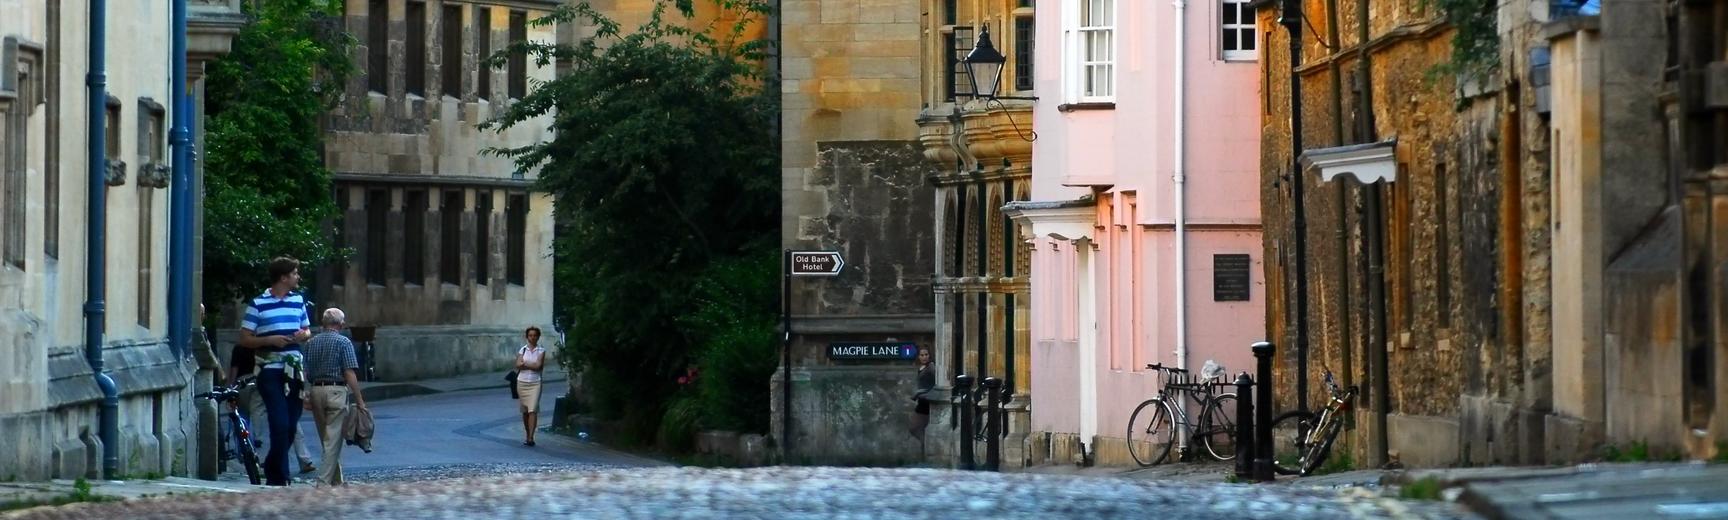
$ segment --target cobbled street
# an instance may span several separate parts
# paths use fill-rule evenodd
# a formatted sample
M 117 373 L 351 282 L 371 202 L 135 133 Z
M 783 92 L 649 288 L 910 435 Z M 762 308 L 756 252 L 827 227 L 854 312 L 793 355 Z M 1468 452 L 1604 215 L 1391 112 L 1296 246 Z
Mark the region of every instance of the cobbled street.
M 1452 504 L 1440 502 L 1407 502 L 1360 492 L 1274 486 L 1180 484 L 1110 478 L 968 472 L 928 469 L 834 468 L 778 467 L 735 470 L 684 468 L 627 468 L 545 474 L 535 473 L 390 484 L 363 484 L 331 489 L 304 488 L 273 492 L 72 506 L 34 511 L 22 518 L 443 518 L 932 518 L 1140 518 L 1229 519 L 1464 518 Z
M 930 469 L 799 467 L 716 469 L 677 467 L 543 431 L 535 448 L 521 446 L 521 424 L 503 390 L 478 390 L 388 400 L 372 403 L 380 434 L 372 454 L 348 446 L 343 453 L 349 486 L 319 489 L 304 478 L 288 489 L 257 489 L 252 493 L 176 496 L 111 503 L 81 504 L 16 512 L 3 518 L 102 518 L 125 519 L 164 518 L 302 519 L 315 518 L 774 518 L 1190 518 L 1199 519 L 1466 518 L 1452 503 L 1401 501 L 1361 488 L 1334 489 L 1142 480 L 1089 476 L 985 473 Z M 547 387 L 548 396 L 564 392 L 560 384 Z

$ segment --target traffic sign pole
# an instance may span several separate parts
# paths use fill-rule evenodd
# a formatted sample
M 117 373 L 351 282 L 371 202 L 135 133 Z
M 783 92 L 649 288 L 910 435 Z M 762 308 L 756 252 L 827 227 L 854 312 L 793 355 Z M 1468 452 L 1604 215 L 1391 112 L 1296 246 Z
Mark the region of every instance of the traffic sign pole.
M 792 438 L 790 434 L 792 399 L 790 374 L 792 329 L 790 316 L 791 308 L 791 283 L 793 268 L 793 252 L 789 248 L 783 252 L 783 289 L 782 322 L 783 328 L 782 351 L 782 427 L 781 436 L 782 464 L 790 463 Z

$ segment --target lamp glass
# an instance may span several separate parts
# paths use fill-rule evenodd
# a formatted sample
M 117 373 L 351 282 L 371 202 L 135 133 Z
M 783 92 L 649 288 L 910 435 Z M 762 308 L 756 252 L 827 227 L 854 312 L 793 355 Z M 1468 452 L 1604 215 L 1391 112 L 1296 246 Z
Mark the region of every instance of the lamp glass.
M 985 98 L 993 98 L 997 97 L 1001 82 L 1001 75 L 1005 67 L 1006 57 L 997 51 L 990 39 L 988 26 L 984 25 L 973 48 L 962 61 L 966 68 L 976 97 Z

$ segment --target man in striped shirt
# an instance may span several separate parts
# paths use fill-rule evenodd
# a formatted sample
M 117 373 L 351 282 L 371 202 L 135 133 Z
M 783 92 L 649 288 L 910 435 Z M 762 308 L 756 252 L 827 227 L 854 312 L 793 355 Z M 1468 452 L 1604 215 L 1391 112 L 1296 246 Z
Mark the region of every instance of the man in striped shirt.
M 304 360 L 299 344 L 311 338 L 310 323 L 304 298 L 295 290 L 300 284 L 299 261 L 280 256 L 272 261 L 267 268 L 272 284 L 267 291 L 251 300 L 246 310 L 241 329 L 240 346 L 253 350 L 261 369 L 256 380 L 259 397 L 264 401 L 270 434 L 269 450 L 264 462 L 267 486 L 286 486 L 290 481 L 289 455 L 302 411 L 302 393 L 304 386 Z

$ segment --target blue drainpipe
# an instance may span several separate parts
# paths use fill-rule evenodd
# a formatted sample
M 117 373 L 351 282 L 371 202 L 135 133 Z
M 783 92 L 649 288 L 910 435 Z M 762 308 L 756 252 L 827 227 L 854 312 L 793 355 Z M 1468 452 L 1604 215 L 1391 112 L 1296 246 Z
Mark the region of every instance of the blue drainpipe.
M 170 190 L 171 204 L 170 224 L 168 300 L 168 337 L 171 350 L 179 360 L 188 354 L 188 336 L 190 331 L 191 287 L 191 245 L 190 140 L 188 122 L 191 113 L 187 85 L 187 0 L 173 0 L 172 17 L 171 81 L 170 94 L 173 126 L 168 134 L 172 151 Z
M 89 61 L 87 74 L 89 133 L 88 144 L 87 259 L 86 264 L 87 300 L 84 306 L 85 322 L 86 354 L 97 383 L 103 394 L 99 424 L 99 437 L 103 445 L 103 462 L 104 478 L 112 479 L 119 475 L 118 445 L 117 432 L 119 395 L 116 383 L 105 371 L 102 350 L 103 341 L 105 278 L 106 159 L 105 155 L 106 79 L 105 70 L 106 0 L 91 0 L 89 24 Z

